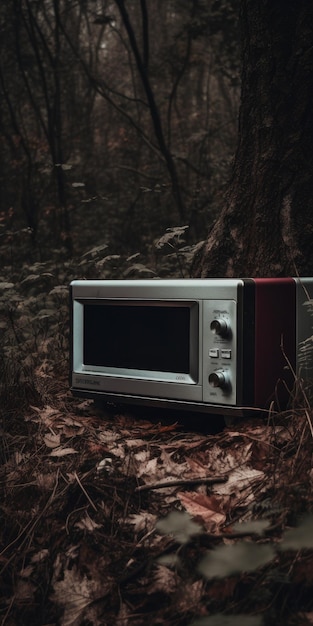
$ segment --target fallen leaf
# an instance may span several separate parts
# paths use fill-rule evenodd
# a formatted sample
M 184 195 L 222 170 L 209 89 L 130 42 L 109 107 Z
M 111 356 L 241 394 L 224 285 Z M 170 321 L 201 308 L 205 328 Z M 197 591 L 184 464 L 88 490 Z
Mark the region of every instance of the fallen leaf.
M 152 480 L 154 480 L 156 476 L 157 472 L 158 461 L 157 457 L 153 457 L 155 458 L 149 460 L 148 462 L 144 463 L 138 467 L 137 473 L 137 477 L 140 478 L 145 476 Z
M 29 578 L 33 572 L 34 570 L 34 566 L 32 565 L 28 565 L 19 572 L 19 576 L 24 579 Z
M 177 576 L 175 572 L 164 565 L 158 564 L 153 574 L 153 579 L 151 583 L 147 588 L 147 593 L 150 595 L 154 593 L 161 592 L 168 594 L 172 593 L 176 590 L 177 586 Z
M 128 517 L 125 521 L 134 527 L 134 531 L 137 533 L 144 531 L 145 533 L 150 532 L 154 528 L 156 521 L 156 516 L 151 513 L 147 511 L 141 510 L 138 514 L 134 514 Z
M 109 452 L 118 458 L 125 460 L 125 449 L 123 445 L 121 444 L 117 444 L 119 445 L 113 445 L 112 447 L 108 446 L 108 450 L 111 451 Z
M 235 577 L 227 577 L 229 578 L 218 579 L 212 582 L 208 588 L 206 592 L 209 598 L 213 598 L 215 601 L 222 602 L 228 601 L 234 594 L 238 581 Z
M 149 454 L 149 450 L 147 448 L 147 443 L 143 440 L 142 439 L 138 439 L 134 437 L 133 439 L 128 439 L 124 442 L 126 447 L 131 449 L 134 448 L 140 448 L 144 447 L 144 450 L 139 451 L 141 452 L 136 453 L 136 457 L 138 453 L 139 455 L 143 453 Z
M 223 447 L 218 444 L 211 445 L 197 454 L 196 460 L 207 467 L 207 471 L 219 475 L 225 474 L 247 465 L 251 458 L 251 454 L 253 443 L 249 442 L 245 444 L 241 442 L 236 442 L 230 447 L 227 446 Z
M 150 457 L 150 451 L 146 449 L 142 450 L 140 450 L 140 451 L 134 454 L 134 457 L 138 463 L 142 463 L 146 464 L 149 461 Z
M 14 452 L 13 459 L 10 459 L 14 462 L 11 464 L 16 465 L 20 465 L 27 457 L 22 453 L 18 450 Z
M 206 528 L 211 531 L 215 530 L 220 526 L 224 524 L 226 520 L 226 516 L 222 509 L 222 501 L 215 497 L 195 492 L 181 492 L 177 494 L 183 505 L 192 517 L 199 519 L 203 522 Z
M 177 614 L 187 614 L 191 610 L 193 610 L 196 605 L 201 606 L 201 598 L 204 592 L 204 580 L 198 580 L 192 583 L 190 581 L 184 580 L 184 583 L 180 585 L 177 593 L 175 599 L 175 607 L 177 611 Z M 207 594 L 207 588 L 204 593 Z
M 91 519 L 87 512 L 84 517 L 81 518 L 74 526 L 80 529 L 85 530 L 89 530 L 87 531 L 92 532 L 97 528 L 101 528 L 101 524 L 96 523 L 95 521 Z
M 55 448 L 50 454 L 50 456 L 56 457 L 60 457 L 65 456 L 71 454 L 76 454 L 78 453 L 75 449 L 71 448 Z
M 249 504 L 255 499 L 256 490 L 255 488 L 257 483 L 259 484 L 265 477 L 264 472 L 252 468 L 246 465 L 242 465 L 241 467 L 234 468 L 228 475 L 228 481 L 224 483 L 214 485 L 213 490 L 215 494 L 227 496 L 232 496 L 234 506 L 235 498 L 242 503 Z M 263 487 L 267 487 L 265 483 Z
M 59 410 L 49 406 L 45 406 L 44 408 L 40 410 L 40 416 L 41 420 L 45 425 L 49 427 L 53 422 L 55 417 L 58 416 L 62 415 Z
M 49 550 L 47 549 L 43 549 L 41 550 L 32 556 L 31 561 L 33 563 L 38 563 L 44 560 L 49 554 Z
M 76 425 L 70 426 L 64 425 L 63 430 L 63 435 L 67 438 L 71 438 L 75 436 L 80 436 L 85 433 L 85 429 L 84 427 L 80 425 L 79 427 Z
M 56 448 L 60 446 L 61 435 L 58 433 L 48 432 L 44 437 L 44 441 L 47 447 L 52 448 Z
M 111 583 L 92 578 L 90 579 L 85 575 L 81 576 L 75 565 L 70 569 L 64 569 L 62 580 L 54 580 L 53 585 L 54 593 L 52 599 L 64 609 L 63 616 L 59 622 L 60 626 L 77 626 L 85 621 L 89 623 L 100 624 L 97 620 L 90 620 L 86 614 L 87 607 L 91 609 L 96 599 L 103 598 L 111 592 Z
M 38 487 L 44 491 L 51 491 L 55 485 L 56 479 L 55 473 L 51 473 L 43 474 L 35 473 L 36 480 Z
M 188 467 L 186 461 L 182 462 L 178 462 L 173 458 L 173 454 L 170 454 L 163 448 L 160 455 L 160 464 L 163 464 L 166 469 L 166 475 L 171 475 L 171 477 L 176 477 L 183 478 L 188 471 Z M 164 471 L 163 474 L 164 476 Z
M 87 441 L 87 447 L 89 452 L 94 455 L 101 454 L 102 454 L 108 451 L 108 447 L 100 443 L 96 443 L 92 441 Z
M 207 476 L 208 474 L 208 468 L 199 461 L 195 459 L 189 458 L 186 459 L 188 465 L 192 471 L 193 472 L 193 476 L 196 477 L 202 478 Z

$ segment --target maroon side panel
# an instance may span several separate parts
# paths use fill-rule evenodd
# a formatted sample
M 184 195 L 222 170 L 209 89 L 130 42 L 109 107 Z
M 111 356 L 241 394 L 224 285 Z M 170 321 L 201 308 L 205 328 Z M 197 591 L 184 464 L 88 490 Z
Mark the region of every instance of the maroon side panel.
M 290 388 L 293 380 L 291 371 L 285 369 L 288 365 L 285 354 L 294 368 L 296 361 L 296 288 L 295 281 L 291 278 L 278 278 L 276 279 L 254 279 L 255 285 L 255 406 L 267 408 L 273 400 L 278 400 L 277 408 L 283 407 L 288 399 L 288 393 L 280 380 L 284 379 Z

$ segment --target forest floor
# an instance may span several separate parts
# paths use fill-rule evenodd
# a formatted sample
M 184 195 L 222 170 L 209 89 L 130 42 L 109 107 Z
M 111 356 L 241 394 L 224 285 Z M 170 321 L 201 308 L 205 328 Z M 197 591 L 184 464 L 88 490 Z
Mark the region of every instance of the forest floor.
M 66 380 L 59 382 L 41 371 L 36 385 L 44 390 L 44 397 L 31 397 L 22 407 L 2 408 L 0 476 L 1 484 L 0 568 L 1 578 L 0 623 L 4 626 L 26 625 L 39 626 L 141 626 L 149 624 L 224 626 L 228 625 L 313 624 L 313 550 L 298 548 L 297 541 L 285 542 L 304 515 L 312 509 L 312 413 L 306 408 L 263 419 L 251 417 L 217 430 L 208 415 L 197 420 L 192 417 L 123 409 L 99 409 L 92 402 L 70 397 Z
M 3 264 L 0 282 L 0 626 L 147 626 L 160 624 L 174 626 L 280 626 L 313 624 L 313 477 L 312 466 L 313 410 L 304 395 L 287 412 L 260 419 L 252 415 L 220 429 L 211 416 L 198 417 L 159 411 L 120 408 L 100 409 L 93 402 L 71 397 L 67 380 L 69 341 L 68 285 L 75 276 L 110 277 L 146 269 L 133 257 L 123 262 L 103 246 L 91 249 L 71 261 L 54 257 L 46 261 L 33 259 L 21 242 L 11 251 L 11 238 L 3 248 L 3 259 L 11 259 L 8 265 Z

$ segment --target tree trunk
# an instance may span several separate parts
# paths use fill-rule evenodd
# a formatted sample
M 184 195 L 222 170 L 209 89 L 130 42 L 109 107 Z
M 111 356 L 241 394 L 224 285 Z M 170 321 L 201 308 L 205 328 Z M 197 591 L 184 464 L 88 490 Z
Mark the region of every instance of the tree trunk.
M 155 134 L 161 154 L 164 158 L 171 181 L 173 195 L 175 199 L 177 209 L 181 220 L 185 222 L 185 209 L 175 163 L 164 136 L 163 127 L 160 113 L 152 87 L 148 72 L 148 35 L 147 31 L 143 34 L 144 46 L 144 52 L 143 59 L 138 47 L 136 37 L 127 10 L 124 0 L 115 0 L 121 15 L 122 20 L 128 35 L 131 47 L 136 61 L 137 67 L 147 99 Z M 141 7 L 143 11 L 143 27 L 147 30 L 147 24 L 146 3 L 141 1 Z
M 241 0 L 241 16 L 243 51 L 242 62 L 242 88 L 238 145 L 231 178 L 222 211 L 194 263 L 193 274 L 197 276 L 254 276 L 313 275 L 313 13 L 313 3 L 306 0 Z

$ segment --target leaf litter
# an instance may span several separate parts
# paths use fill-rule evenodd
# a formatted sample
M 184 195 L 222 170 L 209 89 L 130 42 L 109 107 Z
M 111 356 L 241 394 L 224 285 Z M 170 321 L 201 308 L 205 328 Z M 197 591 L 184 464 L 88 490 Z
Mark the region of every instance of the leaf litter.
M 40 407 L 33 405 L 23 420 L 25 433 L 6 434 L 7 453 L 3 457 L 1 472 L 3 497 L 0 566 L 1 576 L 6 582 L 0 608 L 5 624 L 19 623 L 21 614 L 35 625 L 53 623 L 63 626 L 128 624 L 132 626 L 149 623 L 190 624 L 197 619 L 213 623 L 211 616 L 227 609 L 244 618 L 257 606 L 260 614 L 268 609 L 268 594 L 259 594 L 259 575 L 278 559 L 271 540 L 287 548 L 301 550 L 301 534 L 305 533 L 305 547 L 312 548 L 310 519 L 298 527 L 294 521 L 299 508 L 300 484 L 310 485 L 311 460 L 298 453 L 297 441 L 305 441 L 303 420 L 282 419 L 280 424 L 251 419 L 238 423 L 238 429 L 226 428 L 215 434 L 196 431 L 166 416 L 139 418 L 136 413 L 99 411 L 90 401 L 78 401 L 65 395 L 60 401 Z M 250 607 L 239 593 L 242 585 L 258 598 Z M 309 616 L 312 607 L 308 604 L 303 606 Z M 289 590 L 292 568 L 289 562 Z

